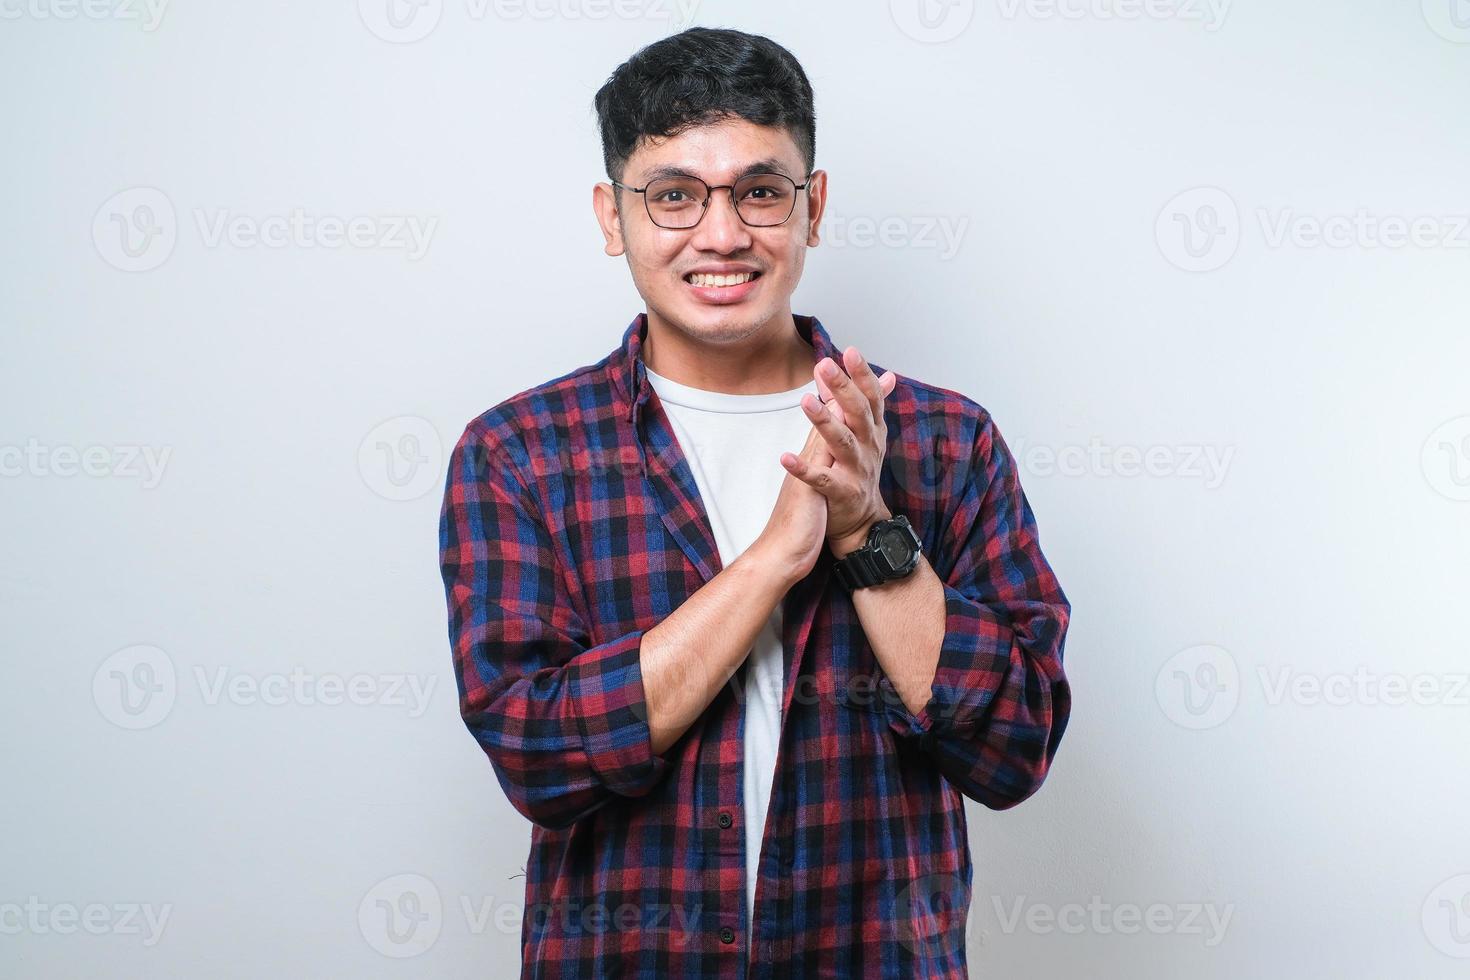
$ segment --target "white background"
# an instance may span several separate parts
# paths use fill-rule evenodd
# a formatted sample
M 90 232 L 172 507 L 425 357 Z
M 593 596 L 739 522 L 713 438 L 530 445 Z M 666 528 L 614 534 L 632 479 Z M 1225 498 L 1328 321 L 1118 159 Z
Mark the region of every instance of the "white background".
M 1037 797 L 1003 814 L 969 803 L 976 881 L 967 943 L 974 976 L 1150 978 L 1459 977 L 1470 965 L 1470 696 L 1464 623 L 1470 547 L 1470 189 L 1470 7 L 1461 0 L 1237 3 L 967 0 L 820 5 L 704 1 L 692 20 L 772 35 L 803 61 L 818 94 L 817 165 L 830 172 L 829 225 L 792 305 L 887 368 L 970 395 L 992 412 L 1018 459 L 1047 553 L 1074 607 L 1065 660 L 1076 704 L 1053 770 Z M 3 0 L 0 285 L 0 639 L 1 643 L 0 971 L 9 976 L 507 976 L 516 972 L 528 830 L 458 718 L 435 536 L 446 453 L 467 420 L 508 395 L 604 356 L 642 307 L 622 260 L 605 257 L 589 202 L 602 165 L 590 99 L 611 70 L 639 47 L 683 26 L 672 0 L 429 1 L 390 23 L 385 0 L 308 4 L 70 5 L 64 0 Z M 364 220 L 365 244 L 302 230 L 268 246 L 248 236 L 299 210 L 310 222 Z M 431 232 L 416 250 L 393 226 L 404 218 Z

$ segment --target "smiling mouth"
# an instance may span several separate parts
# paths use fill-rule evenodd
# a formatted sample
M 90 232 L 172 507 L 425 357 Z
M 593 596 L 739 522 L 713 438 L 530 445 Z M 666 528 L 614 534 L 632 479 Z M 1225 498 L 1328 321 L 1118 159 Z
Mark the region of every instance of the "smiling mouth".
M 741 285 L 759 278 L 761 274 L 759 271 L 733 274 L 717 275 L 698 273 L 692 273 L 685 276 L 684 281 L 691 285 L 701 287 L 727 287 Z

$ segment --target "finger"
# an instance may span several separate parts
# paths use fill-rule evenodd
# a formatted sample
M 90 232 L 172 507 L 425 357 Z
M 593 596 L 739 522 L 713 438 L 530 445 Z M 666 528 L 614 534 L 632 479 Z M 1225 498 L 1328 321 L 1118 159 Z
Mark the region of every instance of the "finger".
M 858 439 L 867 440 L 872 421 L 872 408 L 868 398 L 847 373 L 843 366 L 829 358 L 823 358 L 817 367 L 818 377 L 824 379 L 833 392 L 835 400 L 842 405 L 847 425 Z
M 824 402 L 832 402 L 834 397 L 833 392 L 814 365 L 813 375 L 818 388 L 819 394 Z
M 875 416 L 879 410 L 882 394 L 879 380 L 872 370 L 866 359 L 855 346 L 850 346 L 843 351 L 843 361 L 849 375 L 855 385 L 869 400 Z
M 796 454 L 804 457 L 808 457 L 812 454 L 814 447 L 820 445 L 821 441 L 819 434 L 814 427 L 809 431 L 805 442 L 800 452 Z
M 884 377 L 892 379 L 885 388 L 884 380 L 876 376 L 867 360 L 855 346 L 850 346 L 844 352 L 844 361 L 854 384 L 865 394 L 868 400 L 868 406 L 875 428 L 882 426 L 884 418 L 883 407 L 885 397 L 896 385 L 896 375 L 886 371 Z
M 897 374 L 891 371 L 886 371 L 879 379 L 880 386 L 885 397 L 896 388 L 897 380 Z M 843 422 L 845 418 L 840 402 L 833 400 L 829 400 L 824 403 L 826 408 L 831 412 L 838 422 Z M 829 453 L 827 465 L 831 464 L 832 460 Z M 819 388 L 826 387 L 819 382 Z
M 827 448 L 825 442 L 814 425 L 808 432 L 807 439 L 799 453 L 794 454 L 814 466 L 831 466 L 834 460 Z
M 816 442 L 814 451 L 810 459 L 813 465 L 830 467 L 835 463 L 835 459 L 818 429 L 814 425 L 810 431 Z M 827 407 L 838 421 L 841 422 L 840 407 L 833 401 Z
M 881 391 L 876 410 L 875 418 L 882 423 L 886 434 L 886 419 L 884 413 L 884 407 L 887 397 L 896 389 L 897 381 L 897 375 L 891 371 L 887 371 L 878 379 Z
M 817 439 L 819 448 L 818 457 L 812 460 L 814 464 L 819 465 L 832 466 L 836 461 L 825 441 L 815 425 L 810 430 Z M 844 415 L 840 403 L 834 400 L 824 403 L 823 407 L 839 423 L 844 422 Z
M 825 444 L 827 451 L 837 460 L 856 465 L 860 462 L 860 447 L 856 434 L 842 421 L 837 417 L 841 410 L 838 403 L 821 404 L 814 396 L 804 395 L 801 401 L 802 407 Z
M 887 371 L 878 379 L 885 396 L 890 393 L 896 388 L 897 376 L 895 372 Z M 840 402 L 833 400 L 823 403 L 825 407 L 839 423 L 844 422 L 844 414 Z M 823 441 L 822 459 L 813 461 L 818 465 L 832 466 L 837 460 L 826 447 L 825 441 Z M 815 424 L 809 435 L 809 441 L 812 435 L 819 435 Z M 826 387 L 819 382 L 819 388 Z
M 878 379 L 883 386 L 883 395 L 889 395 L 896 388 L 897 376 L 892 370 L 886 372 Z M 822 377 L 814 371 L 814 375 L 820 396 L 824 402 L 831 402 L 833 398 L 833 393 Z
M 827 495 L 836 488 L 837 484 L 833 481 L 830 467 L 815 465 L 805 458 L 786 452 L 781 455 L 781 463 L 790 474 L 817 491 Z

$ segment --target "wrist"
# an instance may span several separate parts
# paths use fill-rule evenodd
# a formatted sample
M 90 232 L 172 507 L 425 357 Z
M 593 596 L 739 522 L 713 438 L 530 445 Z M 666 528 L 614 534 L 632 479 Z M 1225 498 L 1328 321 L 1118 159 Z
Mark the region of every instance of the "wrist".
M 873 524 L 883 520 L 890 519 L 893 515 L 884 504 L 876 513 L 854 530 L 844 535 L 834 538 L 829 538 L 828 543 L 835 559 L 840 560 L 853 551 L 863 547 L 867 542 L 868 536 Z
M 835 559 L 839 560 L 844 558 L 852 552 L 860 548 L 867 542 L 867 529 L 858 534 L 851 535 L 844 538 L 829 540 L 829 547 Z
M 732 567 L 739 565 L 763 585 L 773 585 L 781 596 L 803 578 L 805 574 L 797 560 L 782 555 L 778 549 L 767 547 L 758 540 L 732 562 Z

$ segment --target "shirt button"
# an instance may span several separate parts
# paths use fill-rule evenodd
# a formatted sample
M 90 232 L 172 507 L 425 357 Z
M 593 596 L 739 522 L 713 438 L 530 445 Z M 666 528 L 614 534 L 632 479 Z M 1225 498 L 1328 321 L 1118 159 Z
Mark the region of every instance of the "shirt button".
M 735 938 L 735 934 L 733 930 L 727 927 L 721 929 L 720 934 L 720 939 L 722 943 L 727 944 L 733 943 Z
M 718 823 L 721 828 L 728 828 L 732 826 L 733 820 L 731 814 L 727 811 L 721 811 L 718 816 Z

